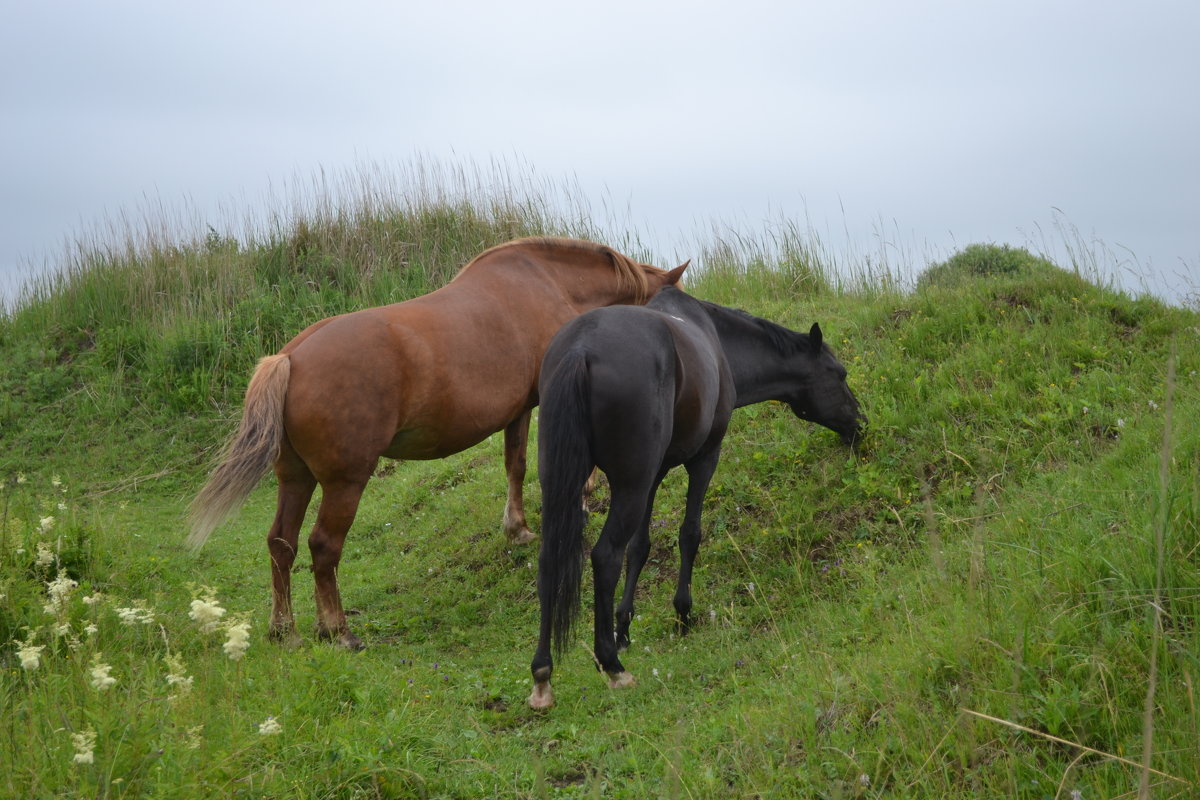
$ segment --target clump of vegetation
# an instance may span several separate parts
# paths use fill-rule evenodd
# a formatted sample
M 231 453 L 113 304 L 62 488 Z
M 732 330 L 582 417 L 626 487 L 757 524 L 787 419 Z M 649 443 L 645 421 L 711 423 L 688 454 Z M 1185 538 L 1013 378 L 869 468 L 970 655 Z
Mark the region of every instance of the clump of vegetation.
M 918 278 L 918 289 L 936 286 L 947 287 L 982 278 L 1028 278 L 1065 272 L 1044 258 L 1033 255 L 1025 249 L 1002 245 L 976 243 L 969 245 L 941 262 L 930 265 Z
M 1182 797 L 1199 787 L 1200 681 L 1200 428 L 1198 314 L 1108 289 L 1017 248 L 975 244 L 927 271 L 913 293 L 865 268 L 850 282 L 831 269 L 821 246 L 786 228 L 755 237 L 715 237 L 688 278 L 688 291 L 804 329 L 820 321 L 872 423 L 857 453 L 774 404 L 737 411 L 705 507 L 705 529 L 693 585 L 698 623 L 687 637 L 675 636 L 671 604 L 686 480 L 668 475 L 651 518 L 652 554 L 641 581 L 629 665 L 640 685 L 614 693 L 591 671 L 585 646 L 568 652 L 551 714 L 525 708 L 537 621 L 535 549 L 509 546 L 498 529 L 505 491 L 498 438 L 445 460 L 386 465 L 369 485 L 347 543 L 343 593 L 368 650 L 355 655 L 312 641 L 293 651 L 267 643 L 263 538 L 275 509 L 268 481 L 197 556 L 184 549 L 184 508 L 201 483 L 208 455 L 229 433 L 252 362 L 319 317 L 429 291 L 482 248 L 521 233 L 587 233 L 587 219 L 535 203 L 429 187 L 391 206 L 368 190 L 357 203 L 319 203 L 256 238 L 205 230 L 197 237 L 85 248 L 59 275 L 31 291 L 0 326 L 0 794 L 16 796 L 578 797 L 903 796 L 1107 797 L 1144 791 Z M 297 574 L 297 619 L 312 620 L 314 606 Z

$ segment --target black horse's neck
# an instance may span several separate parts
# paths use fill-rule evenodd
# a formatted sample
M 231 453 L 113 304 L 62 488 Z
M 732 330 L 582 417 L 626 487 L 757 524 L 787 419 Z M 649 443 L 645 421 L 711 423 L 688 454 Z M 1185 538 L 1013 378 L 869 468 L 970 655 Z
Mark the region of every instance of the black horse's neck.
M 699 301 L 714 323 L 733 376 L 737 395 L 734 406 L 739 407 L 773 399 L 783 399 L 786 387 L 779 377 L 787 372 L 782 368 L 785 363 L 809 348 L 809 337 L 748 313 L 704 301 Z

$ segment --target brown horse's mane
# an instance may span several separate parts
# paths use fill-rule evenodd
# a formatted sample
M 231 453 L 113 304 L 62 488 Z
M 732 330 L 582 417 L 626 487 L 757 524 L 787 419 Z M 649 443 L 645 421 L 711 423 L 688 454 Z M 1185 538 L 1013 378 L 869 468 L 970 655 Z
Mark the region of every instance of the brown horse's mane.
M 524 247 L 563 250 L 572 250 L 583 253 L 590 253 L 608 257 L 617 274 L 618 286 L 622 289 L 632 290 L 640 303 L 645 303 L 648 293 L 648 284 L 645 271 L 647 265 L 643 265 L 603 244 L 584 240 L 562 237 L 543 236 L 520 238 L 494 246 L 482 252 L 461 268 L 454 278 L 458 277 L 481 261 L 499 251 L 511 248 Z

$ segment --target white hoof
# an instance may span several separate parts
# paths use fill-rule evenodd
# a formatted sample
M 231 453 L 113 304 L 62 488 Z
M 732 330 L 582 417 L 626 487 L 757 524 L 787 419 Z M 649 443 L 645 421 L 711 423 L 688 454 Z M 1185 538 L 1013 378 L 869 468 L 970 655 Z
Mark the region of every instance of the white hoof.
M 528 699 L 528 703 L 531 708 L 539 710 L 549 708 L 553 706 L 555 701 L 549 681 L 542 683 L 535 683 L 533 690 Z
M 636 680 L 632 674 L 627 671 L 615 675 L 610 675 L 608 681 L 610 689 L 621 689 L 636 687 Z

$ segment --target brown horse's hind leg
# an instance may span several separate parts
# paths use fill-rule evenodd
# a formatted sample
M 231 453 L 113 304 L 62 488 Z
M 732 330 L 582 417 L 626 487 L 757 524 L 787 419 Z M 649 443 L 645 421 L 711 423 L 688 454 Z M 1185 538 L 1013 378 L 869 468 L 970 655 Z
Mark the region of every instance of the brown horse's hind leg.
M 299 637 L 296 632 L 291 601 L 291 571 L 296 556 L 299 533 L 316 481 L 285 440 L 282 447 L 276 470 L 279 481 L 277 514 L 266 539 L 271 560 L 272 586 L 272 611 L 268 636 L 273 640 L 292 645 L 299 645 Z
M 582 495 L 582 509 L 589 512 L 588 502 L 600 484 L 600 472 L 597 468 L 593 468 L 588 477 L 584 485 Z
M 508 539 L 515 544 L 524 544 L 533 541 L 535 536 L 528 527 L 523 504 L 523 485 L 526 472 L 526 455 L 528 434 L 532 411 L 525 411 L 522 415 L 507 426 L 504 431 L 505 465 L 508 478 L 508 492 L 504 520 L 504 531 Z
M 315 593 L 317 616 L 317 631 L 319 638 L 331 640 L 351 650 L 361 650 L 364 646 L 362 641 L 349 631 L 337 582 L 338 567 L 346 535 L 354 519 L 365 483 L 347 482 L 331 482 L 323 485 L 323 494 L 315 526 L 309 538 L 315 584 Z

